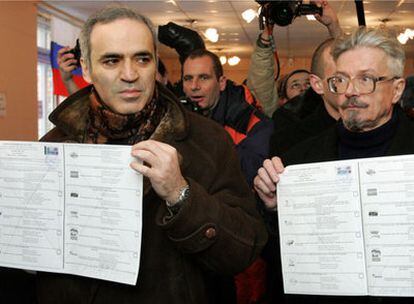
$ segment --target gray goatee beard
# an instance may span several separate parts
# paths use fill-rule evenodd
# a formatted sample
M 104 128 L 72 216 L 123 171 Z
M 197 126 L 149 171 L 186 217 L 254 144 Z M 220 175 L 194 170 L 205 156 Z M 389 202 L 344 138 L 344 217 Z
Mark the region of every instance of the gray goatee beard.
M 385 112 L 374 120 L 363 120 L 360 116 L 359 112 L 356 108 L 356 110 L 348 110 L 348 117 L 343 119 L 343 123 L 346 129 L 352 132 L 362 132 L 368 129 L 372 129 L 376 127 L 380 119 L 385 116 Z M 362 109 L 368 108 L 369 105 L 359 100 L 355 97 L 351 97 L 344 102 L 341 106 L 342 109 L 345 110 L 350 106 Z

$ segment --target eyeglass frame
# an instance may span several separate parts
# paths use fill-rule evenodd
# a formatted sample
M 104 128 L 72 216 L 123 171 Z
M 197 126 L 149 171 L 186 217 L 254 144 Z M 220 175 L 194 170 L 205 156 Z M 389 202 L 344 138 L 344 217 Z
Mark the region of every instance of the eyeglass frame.
M 387 76 L 373 77 L 372 77 L 369 75 L 360 75 L 363 76 L 369 76 L 374 82 L 373 84 L 373 88 L 371 92 L 361 93 L 359 94 L 370 94 L 374 92 L 375 92 L 377 85 L 376 87 L 377 82 L 383 82 L 387 81 L 400 79 L 402 77 L 394 76 L 390 78 L 387 78 Z M 334 78 L 339 76 L 337 75 L 329 77 L 327 80 L 329 91 L 334 94 L 339 95 L 344 94 L 349 87 L 350 83 L 352 83 L 354 79 L 361 76 L 357 76 L 352 78 L 344 75 L 344 77 L 345 77 L 349 79 L 348 84 L 344 92 L 342 93 L 334 92 L 331 86 L 330 81 Z

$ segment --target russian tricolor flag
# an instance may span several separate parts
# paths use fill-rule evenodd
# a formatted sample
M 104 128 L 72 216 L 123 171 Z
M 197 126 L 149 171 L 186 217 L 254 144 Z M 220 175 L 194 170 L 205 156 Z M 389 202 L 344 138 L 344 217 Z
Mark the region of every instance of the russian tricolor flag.
M 60 75 L 59 68 L 57 61 L 57 53 L 63 46 L 56 43 L 52 41 L 51 44 L 51 61 L 53 76 L 54 94 L 64 96 L 70 96 L 69 95 Z M 79 67 L 72 72 L 74 81 L 80 89 L 88 85 L 90 85 L 82 78 L 82 69 Z

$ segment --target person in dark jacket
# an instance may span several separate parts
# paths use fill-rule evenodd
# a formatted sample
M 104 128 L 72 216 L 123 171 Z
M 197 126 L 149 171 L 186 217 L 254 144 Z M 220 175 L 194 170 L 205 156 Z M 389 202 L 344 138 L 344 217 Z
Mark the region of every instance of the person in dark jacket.
M 199 49 L 190 53 L 183 63 L 182 70 L 183 87 L 186 97 L 199 108 L 201 113 L 222 125 L 229 134 L 235 144 L 240 160 L 241 168 L 250 186 L 263 160 L 268 157 L 269 145 L 269 139 L 273 131 L 271 121 L 261 112 L 261 108 L 258 102 L 251 94 L 247 87 L 243 85 L 236 85 L 231 81 L 226 79 L 223 73 L 223 69 L 219 59 L 215 54 L 207 50 Z
M 281 119 L 291 117 L 291 120 L 287 119 L 283 122 L 285 126 L 282 128 L 277 128 L 273 134 L 270 141 L 270 156 L 277 156 L 283 154 L 292 147 L 302 141 L 318 134 L 335 123 L 339 118 L 339 114 L 337 106 L 337 96 L 329 91 L 327 79 L 334 75 L 336 67 L 331 54 L 331 47 L 334 41 L 334 38 L 329 38 L 320 44 L 313 53 L 311 64 L 311 72 L 310 77 L 311 87 L 304 94 L 297 97 L 298 101 L 291 101 L 275 112 L 274 123 L 278 125 Z M 281 113 L 289 105 L 289 110 L 283 115 L 276 115 Z
M 397 104 L 401 97 L 405 84 L 403 76 L 405 57 L 404 51 L 396 39 L 382 29 L 368 29 L 361 27 L 350 36 L 339 39 L 333 46 L 333 56 L 336 63 L 336 73 L 328 81 L 330 91 L 338 96 L 338 108 L 341 118 L 338 123 L 324 131 L 319 135 L 306 140 L 295 146 L 279 157 L 266 160 L 255 179 L 255 188 L 258 194 L 270 212 L 276 212 L 277 203 L 276 192 L 276 186 L 285 165 L 335 160 L 409 154 L 414 153 L 414 121 L 410 120 L 401 110 Z M 411 303 L 413 298 L 373 297 L 324 297 L 308 295 L 304 296 L 283 296 L 279 302 L 296 303 Z M 381 286 L 382 292 L 387 293 L 387 286 Z
M 57 126 L 42 138 L 42 141 L 132 145 L 131 154 L 144 162 L 131 162 L 131 168 L 144 175 L 143 188 L 143 220 L 140 268 L 136 285 L 132 286 L 106 281 L 70 275 L 41 272 L 37 275 L 37 294 L 39 303 L 217 303 L 221 303 L 216 286 L 216 278 L 221 275 L 232 276 L 249 266 L 259 254 L 267 238 L 265 228 L 255 208 L 250 189 L 243 178 L 231 140 L 223 129 L 207 119 L 186 111 L 170 92 L 155 81 L 156 67 L 156 43 L 150 21 L 133 10 L 123 7 L 110 7 L 97 12 L 86 21 L 81 34 L 82 64 L 85 79 L 92 85 L 77 92 L 56 108 L 49 118 Z

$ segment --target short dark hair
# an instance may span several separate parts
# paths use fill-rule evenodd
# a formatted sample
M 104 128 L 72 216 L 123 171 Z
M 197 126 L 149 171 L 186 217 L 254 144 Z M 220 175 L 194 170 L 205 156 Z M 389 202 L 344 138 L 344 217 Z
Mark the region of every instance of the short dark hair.
M 334 38 L 328 38 L 319 45 L 315 50 L 312 57 L 311 66 L 311 73 L 318 76 L 320 79 L 324 78 L 324 69 L 325 63 L 323 58 L 323 54 L 324 52 L 327 48 L 332 46 L 335 40 Z
M 222 75 L 223 77 L 223 68 L 219 58 L 217 55 L 205 49 L 196 49 L 190 53 L 184 61 L 182 65 L 182 70 L 185 63 L 188 59 L 192 59 L 204 57 L 208 57 L 212 60 L 214 72 L 217 79 L 218 81 Z

